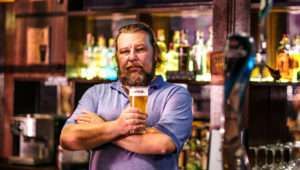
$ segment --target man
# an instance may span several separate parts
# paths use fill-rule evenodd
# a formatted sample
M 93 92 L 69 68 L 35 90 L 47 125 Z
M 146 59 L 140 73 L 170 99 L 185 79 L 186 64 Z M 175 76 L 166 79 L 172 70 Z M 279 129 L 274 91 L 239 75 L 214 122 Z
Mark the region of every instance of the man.
M 160 56 L 158 47 L 153 32 L 147 25 L 140 23 L 135 23 L 120 28 L 116 40 L 116 49 L 119 74 L 119 81 L 115 82 L 96 85 L 87 90 L 81 99 L 76 109 L 72 115 L 68 120 L 61 133 L 61 143 L 62 147 L 72 150 L 88 149 L 92 150 L 90 161 L 90 170 L 140 170 L 176 170 L 178 155 L 184 143 L 190 134 L 192 122 L 191 103 L 191 96 L 185 88 L 165 82 L 160 76 L 155 77 L 155 68 Z M 128 86 L 148 86 L 149 90 L 147 109 L 147 113 L 141 113 L 137 108 L 129 107 Z M 131 132 L 137 132 L 144 128 L 144 133 L 135 134 Z

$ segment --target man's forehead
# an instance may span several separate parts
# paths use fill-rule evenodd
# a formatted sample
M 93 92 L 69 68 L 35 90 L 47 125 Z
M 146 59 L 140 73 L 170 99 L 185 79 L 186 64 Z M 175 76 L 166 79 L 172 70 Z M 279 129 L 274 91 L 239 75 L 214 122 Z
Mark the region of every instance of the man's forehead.
M 135 36 L 135 39 L 140 39 L 144 40 L 145 38 L 149 39 L 149 37 L 147 33 L 143 31 L 138 31 L 136 32 L 131 32 L 121 33 L 118 39 L 119 40 L 123 38 L 124 39 L 125 37 L 125 39 L 132 36 Z

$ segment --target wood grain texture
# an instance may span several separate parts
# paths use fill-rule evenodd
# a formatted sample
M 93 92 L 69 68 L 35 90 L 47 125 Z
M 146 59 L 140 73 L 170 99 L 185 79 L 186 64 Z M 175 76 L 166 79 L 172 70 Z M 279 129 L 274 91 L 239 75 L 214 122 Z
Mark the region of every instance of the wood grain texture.
M 66 31 L 67 22 L 66 20 L 66 16 L 54 16 L 52 17 L 41 17 L 43 18 L 35 17 L 18 17 L 16 20 L 17 29 L 16 30 L 16 45 L 15 49 L 16 51 L 16 55 L 10 63 L 12 65 L 27 65 L 26 61 L 28 56 L 26 56 L 27 52 L 26 35 L 28 28 L 40 28 L 49 27 L 50 29 L 49 43 L 50 47 L 49 64 L 65 64 L 66 56 L 66 46 L 67 42 Z
M 67 10 L 67 8 L 68 0 L 59 0 L 63 2 L 62 3 L 58 3 L 58 0 L 16 0 L 15 5 L 15 10 L 17 15 L 21 14 L 25 14 L 44 13 L 49 13 L 62 12 L 66 12 Z

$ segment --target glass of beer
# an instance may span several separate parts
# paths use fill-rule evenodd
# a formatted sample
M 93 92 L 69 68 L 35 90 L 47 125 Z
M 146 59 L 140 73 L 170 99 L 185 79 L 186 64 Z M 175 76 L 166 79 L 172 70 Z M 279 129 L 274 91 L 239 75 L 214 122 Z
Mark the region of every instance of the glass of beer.
M 133 107 L 138 108 L 140 112 L 147 114 L 147 109 L 148 91 L 148 87 L 130 87 L 129 90 L 129 94 L 130 106 Z

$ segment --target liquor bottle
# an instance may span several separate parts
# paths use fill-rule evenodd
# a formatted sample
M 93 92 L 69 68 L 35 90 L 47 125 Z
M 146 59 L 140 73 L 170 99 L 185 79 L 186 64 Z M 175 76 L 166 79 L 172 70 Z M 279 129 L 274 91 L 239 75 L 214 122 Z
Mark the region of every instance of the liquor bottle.
M 207 68 L 207 73 L 211 74 L 209 73 L 211 73 L 210 68 L 211 68 L 210 59 L 208 56 L 210 56 L 210 53 L 213 52 L 213 29 L 211 25 L 208 30 L 209 30 L 209 35 L 208 39 L 206 43 L 206 46 L 207 50 L 206 48 L 207 54 L 206 53 L 207 59 L 206 66 Z
M 188 72 L 189 70 L 189 63 L 190 59 L 189 55 L 190 53 L 190 49 L 188 41 L 186 32 L 185 30 L 181 30 L 180 33 L 180 37 L 179 46 L 177 50 L 179 55 L 179 71 L 184 72 Z
M 200 144 L 199 135 L 196 133 L 198 132 L 197 127 L 193 127 L 192 129 L 192 133 L 190 138 L 188 142 L 189 147 L 187 160 L 186 169 L 189 170 L 200 170 L 201 168 L 200 160 L 201 158 L 199 150 L 200 148 Z
M 169 49 L 167 53 L 166 54 L 166 58 L 167 62 L 166 63 L 166 67 L 167 71 L 178 71 L 179 65 L 179 59 L 178 52 L 177 52 L 173 43 L 169 43 Z
M 180 31 L 179 30 L 175 30 L 173 35 L 172 40 L 173 46 L 176 51 L 178 51 L 178 49 L 180 45 Z
M 110 80 L 116 80 L 117 78 L 117 64 L 115 56 L 115 40 L 113 38 L 109 38 L 108 44 L 107 55 L 106 54 L 107 62 L 108 62 L 107 65 L 107 72 L 108 70 L 107 79 Z
M 289 53 L 292 61 L 291 63 L 292 65 L 291 71 L 292 73 L 292 81 L 295 82 L 299 81 L 300 79 L 300 36 L 298 35 L 294 38 L 293 43 L 293 44 Z
M 108 65 L 113 68 L 117 68 L 117 66 L 115 58 L 115 52 L 116 54 L 115 45 L 115 40 L 113 38 L 109 38 L 108 45 L 108 50 L 107 48 L 108 52 L 108 56 L 107 54 L 108 61 Z
M 86 42 L 84 46 L 83 59 L 82 63 L 86 65 L 88 64 L 90 59 L 93 58 L 93 49 L 95 41 L 94 36 L 93 37 L 92 33 L 87 33 L 86 36 Z
M 164 76 L 162 77 L 166 78 L 167 64 L 168 61 L 167 60 L 166 55 L 167 51 L 167 47 L 165 41 L 166 37 L 165 39 L 165 31 L 162 29 L 158 29 L 157 32 L 157 42 L 156 42 L 160 50 L 161 62 L 157 64 L 156 69 L 156 74 L 159 75 Z
M 167 51 L 167 47 L 165 41 L 166 40 L 165 35 L 165 31 L 162 29 L 158 29 L 157 34 L 157 42 L 158 46 L 160 49 L 162 53 L 166 53 Z
M 200 151 L 200 157 L 201 155 L 200 161 L 202 169 L 207 169 L 208 167 L 208 158 L 209 142 L 209 135 L 210 137 L 209 127 L 207 126 L 205 126 L 200 129 L 199 128 L 199 133 L 198 133 L 200 137 L 199 136 L 200 142 L 200 147 L 199 145 Z
M 278 47 L 276 59 L 276 69 L 278 69 L 279 70 L 283 81 L 290 81 L 291 79 L 291 74 L 290 69 L 291 65 L 289 52 L 290 50 L 290 41 L 287 35 L 285 34 L 284 34 L 282 39 L 280 42 L 280 46 Z
M 196 44 L 192 47 L 191 54 L 192 59 L 193 57 L 194 65 L 194 71 L 198 74 L 203 74 L 207 72 L 206 62 L 207 60 L 206 54 L 207 56 L 207 50 L 204 43 L 203 32 L 199 30 L 196 33 Z
M 179 40 L 180 46 L 189 46 L 188 35 L 186 30 L 181 30 L 180 33 L 180 42 Z
M 106 40 L 104 36 L 103 35 L 99 35 L 97 39 L 97 45 L 94 49 L 94 56 L 95 62 L 94 64 L 100 67 L 103 67 L 107 66 L 108 62 L 107 64 L 107 53 Z
M 178 166 L 179 170 L 186 170 L 187 158 L 187 154 L 189 149 L 187 143 L 188 142 L 186 142 L 183 147 L 182 151 L 179 153 L 178 162 Z

